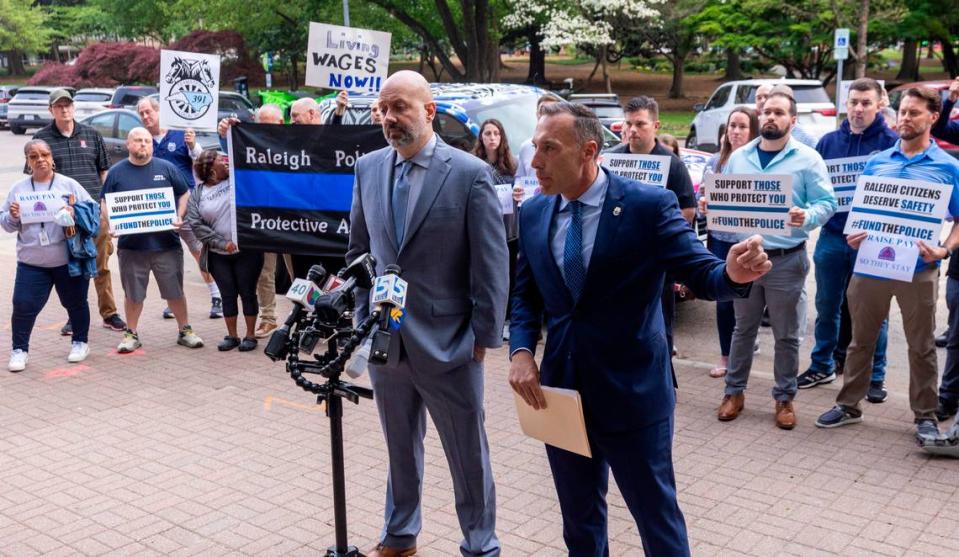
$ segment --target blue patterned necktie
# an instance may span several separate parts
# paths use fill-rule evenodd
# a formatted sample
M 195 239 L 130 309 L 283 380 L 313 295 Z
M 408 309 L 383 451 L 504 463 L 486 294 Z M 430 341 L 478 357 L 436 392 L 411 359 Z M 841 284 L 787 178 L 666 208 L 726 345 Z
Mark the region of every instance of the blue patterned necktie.
M 582 206 L 581 202 L 575 200 L 568 203 L 571 211 L 571 219 L 567 231 L 563 255 L 564 262 L 564 275 L 566 284 L 574 300 L 578 301 L 584 287 L 586 275 L 586 270 L 582 251 L 583 241 Z
M 402 162 L 400 170 L 397 175 L 394 182 L 392 192 L 392 208 L 394 224 L 394 229 L 398 246 L 402 245 L 404 237 L 410 192 L 410 184 L 407 177 L 412 165 L 411 160 L 406 160 Z

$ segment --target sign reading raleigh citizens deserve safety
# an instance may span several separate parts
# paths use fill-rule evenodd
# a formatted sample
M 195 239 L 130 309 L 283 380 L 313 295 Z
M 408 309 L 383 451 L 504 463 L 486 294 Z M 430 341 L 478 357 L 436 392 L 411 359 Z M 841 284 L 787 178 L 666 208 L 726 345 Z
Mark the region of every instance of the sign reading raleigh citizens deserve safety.
M 309 34 L 305 81 L 308 86 L 362 93 L 377 93 L 386 79 L 390 53 L 391 33 L 311 22 Z
M 708 204 L 707 227 L 711 230 L 754 234 L 787 235 L 792 234 L 788 223 L 788 212 L 793 203 L 792 194 L 792 175 L 760 174 L 711 174 L 704 179 Z
M 20 207 L 20 223 L 27 224 L 46 222 L 53 222 L 55 214 L 65 205 L 62 192 L 56 191 L 37 191 L 33 192 L 23 192 L 15 195 L 16 201 Z
M 666 187 L 671 157 L 660 155 L 645 155 L 618 153 L 608 153 L 602 155 L 601 164 L 610 171 L 628 179 L 634 180 L 647 185 Z
M 849 212 L 855 192 L 858 179 L 862 173 L 868 160 L 872 156 L 868 156 L 830 159 L 825 160 L 830 178 L 837 201 L 838 208 L 836 212 Z
M 181 129 L 191 128 L 195 130 L 216 130 L 218 121 L 218 92 L 220 73 L 220 56 L 168 50 L 161 50 L 159 99 L 160 109 L 160 126 L 164 128 Z
M 881 235 L 890 238 L 898 238 L 912 241 L 921 240 L 932 245 L 938 245 L 939 235 L 952 191 L 953 185 L 921 181 L 871 176 L 860 176 L 843 233 L 848 235 L 859 232 L 869 232 L 871 236 Z
M 245 123 L 232 126 L 228 139 L 231 167 L 230 180 L 233 187 L 236 229 L 234 236 L 240 249 L 332 257 L 342 257 L 346 252 L 350 231 L 349 214 L 351 210 L 355 163 L 362 155 L 384 147 L 386 143 L 380 126 L 284 126 Z
M 169 230 L 173 230 L 173 222 L 177 219 L 176 204 L 172 188 L 166 187 L 121 192 L 105 193 L 106 206 L 110 231 L 119 236 Z

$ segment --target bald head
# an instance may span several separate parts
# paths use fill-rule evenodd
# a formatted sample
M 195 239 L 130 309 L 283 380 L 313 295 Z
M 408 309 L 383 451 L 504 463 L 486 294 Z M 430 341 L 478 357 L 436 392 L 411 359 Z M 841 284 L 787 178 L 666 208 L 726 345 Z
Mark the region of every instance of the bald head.
M 389 143 L 406 159 L 414 155 L 433 137 L 432 122 L 435 116 L 436 106 L 433 100 L 429 84 L 424 77 L 414 71 L 399 71 L 389 77 L 382 87 L 377 104 L 381 116 L 384 135 Z
M 133 164 L 139 166 L 146 165 L 151 160 L 153 153 L 153 136 L 148 130 L 142 127 L 135 127 L 128 134 L 126 143 L 128 151 L 128 160 Z
M 313 98 L 306 97 L 297 100 L 291 106 L 291 119 L 293 124 L 298 125 L 322 125 L 321 115 L 318 104 Z
M 769 96 L 773 89 L 773 85 L 767 83 L 761 85 L 757 87 L 755 95 L 756 105 L 756 109 L 757 113 L 761 114 L 764 105 Z
M 265 104 L 256 111 L 255 120 L 257 123 L 270 124 L 283 124 L 283 113 L 279 106 L 272 104 Z

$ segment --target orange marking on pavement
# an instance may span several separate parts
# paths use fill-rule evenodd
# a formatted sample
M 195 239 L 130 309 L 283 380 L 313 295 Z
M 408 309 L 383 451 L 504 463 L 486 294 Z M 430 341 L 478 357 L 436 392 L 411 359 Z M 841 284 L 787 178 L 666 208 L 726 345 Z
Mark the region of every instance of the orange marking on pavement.
M 49 371 L 44 374 L 43 379 L 46 380 L 64 377 L 72 377 L 90 369 L 90 366 L 84 364 L 67 367 L 56 368 Z
M 126 358 L 132 356 L 142 356 L 147 354 L 145 350 L 141 348 L 136 349 L 134 352 L 130 353 L 121 354 L 114 348 L 105 354 L 109 357 L 119 357 Z
M 280 398 L 269 395 L 264 398 L 264 411 L 266 412 L 270 411 L 274 403 L 291 408 L 305 411 L 311 413 L 321 413 L 325 412 L 325 403 L 314 405 L 310 405 L 293 402 Z

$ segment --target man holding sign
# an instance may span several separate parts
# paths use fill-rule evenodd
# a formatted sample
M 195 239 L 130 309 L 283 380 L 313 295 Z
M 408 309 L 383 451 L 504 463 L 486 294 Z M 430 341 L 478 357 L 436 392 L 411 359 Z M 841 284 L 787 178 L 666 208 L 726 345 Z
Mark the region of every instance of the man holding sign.
M 787 430 L 795 427 L 796 419 L 792 401 L 796 394 L 799 359 L 799 340 L 805 325 L 805 278 L 809 270 L 809 262 L 805 249 L 808 233 L 828 220 L 837 207 L 825 164 L 817 152 L 791 137 L 797 114 L 795 99 L 783 93 L 773 92 L 765 102 L 760 120 L 760 137 L 737 150 L 730 156 L 723 179 L 735 186 L 738 181 L 749 187 L 749 195 L 760 195 L 778 205 L 774 191 L 788 191 L 787 182 L 791 184 L 791 206 L 782 233 L 763 233 L 763 245 L 773 264 L 773 271 L 755 282 L 748 298 L 734 301 L 736 320 L 730 351 L 725 393 L 718 411 L 718 420 L 725 421 L 736 419 L 744 407 L 744 395 L 752 363 L 755 340 L 764 310 L 767 306 L 775 340 L 774 372 L 776 384 L 771 393 L 775 401 L 775 421 L 777 426 Z M 743 222 L 755 221 L 770 224 L 775 222 L 773 218 L 742 218 Z M 718 188 L 710 187 L 706 190 L 712 204 Z M 738 231 L 747 234 L 761 229 L 743 227 Z M 758 211 L 767 207 L 752 207 Z
M 109 217 L 110 234 L 118 236 L 118 253 L 128 326 L 117 349 L 118 353 L 131 353 L 141 346 L 137 331 L 138 322 L 142 310 L 151 271 L 157 281 L 161 295 L 167 302 L 177 321 L 179 331 L 177 343 L 192 348 L 202 347 L 203 343 L 187 322 L 187 305 L 183 290 L 183 253 L 177 233 L 182 223 L 189 189 L 183 173 L 170 163 L 153 157 L 153 137 L 145 128 L 133 128 L 127 137 L 128 160 L 117 163 L 109 172 L 101 194 L 102 213 Z
M 858 177 L 870 156 L 893 146 L 898 138 L 897 134 L 887 126 L 879 112 L 882 89 L 876 79 L 862 78 L 854 81 L 849 87 L 846 103 L 848 117 L 838 129 L 825 135 L 819 142 L 816 149 L 826 161 L 838 205 L 837 212 L 824 226 L 817 242 L 814 254 L 816 286 L 816 299 L 815 346 L 812 352 L 810 368 L 798 378 L 798 387 L 802 389 L 834 381 L 838 373 L 835 368 L 841 362 L 834 362 L 834 351 L 844 358 L 846 346 L 840 346 L 841 321 L 848 321 L 848 314 L 843 308 L 846 289 L 853 272 L 857 252 L 847 245 L 843 232 Z M 886 332 L 887 326 L 884 322 L 876 347 L 869 398 L 873 402 L 882 402 L 886 396 L 883 386 L 885 374 Z
M 920 441 L 939 436 L 936 418 L 938 369 L 934 337 L 939 261 L 951 256 L 959 246 L 959 227 L 955 220 L 947 240 L 940 245 L 938 240 L 943 218 L 948 215 L 955 219 L 959 214 L 959 163 L 931 141 L 930 129 L 942 110 L 938 91 L 914 87 L 903 94 L 900 106 L 898 128 L 901 139 L 894 146 L 870 159 L 863 172 L 846 225 L 849 246 L 858 250 L 856 273 L 851 280 L 847 293 L 853 328 L 842 389 L 837 397 L 836 406 L 819 417 L 816 426 L 830 428 L 862 421 L 861 401 L 867 394 L 871 372 L 870 362 L 883 320 L 887 319 L 892 296 L 896 297 L 902 313 L 904 331 L 908 346 L 910 369 L 910 402 L 917 426 L 916 436 Z M 897 251 L 912 254 L 908 263 L 916 269 L 904 278 L 892 264 L 902 256 Z

